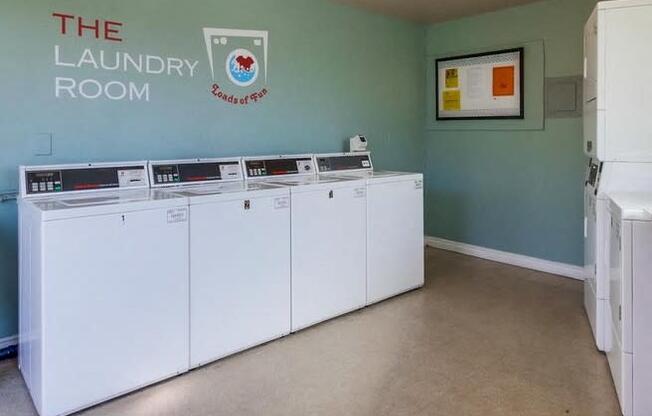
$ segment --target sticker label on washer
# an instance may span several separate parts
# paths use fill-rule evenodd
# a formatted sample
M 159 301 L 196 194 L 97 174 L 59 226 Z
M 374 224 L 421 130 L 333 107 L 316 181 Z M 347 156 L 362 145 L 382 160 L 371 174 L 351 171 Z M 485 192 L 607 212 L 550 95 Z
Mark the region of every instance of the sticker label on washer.
M 124 170 L 118 170 L 118 179 L 119 187 L 122 188 L 141 186 L 146 185 L 147 177 L 145 169 L 126 169 Z
M 368 160 L 362 160 L 362 166 L 365 168 L 369 168 L 370 166 L 370 161 Z
M 296 162 L 297 166 L 297 172 L 300 173 L 309 173 L 313 171 L 314 171 L 312 160 L 299 160 Z
M 227 179 L 241 179 L 241 169 L 239 164 L 220 164 L 219 166 L 220 172 L 220 176 L 222 180 Z
M 277 209 L 286 209 L 290 207 L 290 198 L 288 197 L 277 197 L 279 198 L 274 198 L 274 208 Z
M 167 223 L 182 223 L 188 221 L 188 208 L 174 208 L 167 210 Z
M 421 180 L 415 180 L 415 189 L 422 189 L 423 187 L 423 181 Z
M 354 198 L 360 198 L 365 197 L 366 193 L 366 188 L 362 187 L 358 188 L 354 188 Z

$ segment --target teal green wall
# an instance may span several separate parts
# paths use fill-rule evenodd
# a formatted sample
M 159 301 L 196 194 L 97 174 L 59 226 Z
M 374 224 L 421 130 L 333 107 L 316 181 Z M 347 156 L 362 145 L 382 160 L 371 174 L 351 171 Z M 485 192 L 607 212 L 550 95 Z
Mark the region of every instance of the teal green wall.
M 582 151 L 582 119 L 547 119 L 534 128 L 530 120 L 510 122 L 508 128 L 496 122 L 469 122 L 486 130 L 440 130 L 442 122 L 434 130 L 428 114 L 425 139 L 426 155 L 426 229 L 428 235 L 549 260 L 579 265 L 583 263 L 583 179 L 585 160 Z M 543 41 L 544 64 L 541 69 L 525 73 L 535 77 L 552 77 L 580 75 L 582 71 L 582 40 L 583 26 L 595 4 L 594 0 L 551 0 L 430 26 L 426 36 L 426 54 L 430 56 L 461 53 Z M 543 113 L 543 98 L 526 107 L 527 115 Z M 541 93 L 526 89 L 526 94 Z M 524 64 L 528 72 L 528 60 Z
M 52 0 L 4 1 L 0 5 L 0 191 L 15 189 L 17 165 L 31 164 L 253 154 L 344 151 L 344 138 L 361 131 L 369 135 L 377 166 L 403 170 L 423 163 L 424 27 L 317 0 L 194 0 L 186 1 L 162 0 L 114 1 Z M 201 30 L 202 26 L 270 30 L 268 97 L 249 108 L 234 108 L 214 100 L 207 91 L 211 82 Z M 67 52 L 80 54 L 83 47 L 199 59 L 195 78 L 109 73 L 100 71 L 54 67 L 54 44 L 60 44 Z M 0 203 L 0 338 L 17 333 L 16 210 L 14 202 Z M 56 99 L 54 95 L 54 76 L 71 76 L 81 80 L 90 77 L 104 82 L 115 79 L 150 82 L 151 102 Z M 58 21 L 51 17 L 53 11 L 74 14 L 89 18 L 99 17 L 124 22 L 122 44 L 58 35 Z M 53 156 L 33 156 L 43 143 L 41 133 L 53 134 Z
M 0 86 L 0 192 L 15 189 L 17 165 L 74 162 L 276 153 L 341 151 L 349 134 L 363 132 L 369 136 L 378 168 L 407 169 L 425 165 L 427 235 L 578 265 L 582 263 L 582 182 L 585 160 L 581 150 L 581 119 L 543 119 L 542 78 L 581 74 L 582 27 L 595 0 L 552 0 L 425 27 L 318 0 L 193 0 L 185 3 L 169 0 L 140 0 L 136 2 L 91 2 L 80 0 L 3 1 L 0 5 Z M 527 105 L 525 122 L 452 124 L 450 129 L 433 121 L 422 98 L 432 84 L 423 58 L 483 50 L 523 44 L 532 46 L 525 72 L 540 98 Z M 201 30 L 204 26 L 270 30 L 268 97 L 248 108 L 235 108 L 216 101 L 207 92 L 211 82 Z M 87 48 L 195 59 L 199 61 L 194 78 L 107 72 L 54 66 L 54 44 L 77 57 Z M 0 203 L 0 338 L 17 333 L 16 208 L 13 202 Z M 150 102 L 54 98 L 54 77 L 150 82 Z M 53 11 L 122 21 L 124 42 L 112 44 L 92 39 L 59 35 Z M 43 144 L 43 133 L 53 134 L 53 155 L 36 156 Z

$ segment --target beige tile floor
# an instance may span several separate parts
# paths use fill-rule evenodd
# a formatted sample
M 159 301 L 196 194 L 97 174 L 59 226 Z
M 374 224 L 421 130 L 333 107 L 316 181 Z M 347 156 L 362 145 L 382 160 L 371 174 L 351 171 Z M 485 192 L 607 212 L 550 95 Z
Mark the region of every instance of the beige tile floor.
M 606 360 L 594 347 L 589 326 L 582 307 L 582 284 L 577 281 L 428 248 L 426 284 L 423 288 L 226 359 L 88 410 L 83 415 L 157 416 L 178 415 L 280 415 L 437 415 L 456 416 L 557 415 L 616 416 L 619 411 Z M 0 361 L 0 416 L 36 415 L 14 360 Z

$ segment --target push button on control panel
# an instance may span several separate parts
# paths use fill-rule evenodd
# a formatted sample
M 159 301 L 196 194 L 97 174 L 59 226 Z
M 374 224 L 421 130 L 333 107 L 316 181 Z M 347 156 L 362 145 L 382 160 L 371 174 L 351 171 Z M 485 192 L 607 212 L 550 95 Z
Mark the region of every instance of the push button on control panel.
M 174 183 L 179 182 L 179 173 L 177 165 L 158 165 L 154 167 L 154 174 L 153 179 L 155 184 L 161 184 Z
M 40 171 L 38 172 L 28 172 L 26 175 L 26 190 L 28 194 L 60 192 L 62 191 L 61 172 L 59 171 Z
M 253 166 L 255 167 L 249 167 L 247 171 L 248 171 L 248 175 L 251 177 L 266 176 L 267 172 L 264 166 L 262 167 L 257 167 Z

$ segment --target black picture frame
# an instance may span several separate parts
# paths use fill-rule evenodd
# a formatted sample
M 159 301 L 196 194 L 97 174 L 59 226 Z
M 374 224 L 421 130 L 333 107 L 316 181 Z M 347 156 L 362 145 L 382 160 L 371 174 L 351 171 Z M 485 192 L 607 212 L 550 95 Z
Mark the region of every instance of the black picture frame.
M 525 118 L 525 109 L 524 60 L 524 47 L 504 49 L 486 52 L 439 58 L 435 60 L 435 109 L 436 121 L 461 120 L 521 120 Z M 519 90 L 520 94 L 519 101 L 520 104 L 519 115 L 495 116 L 482 116 L 440 117 L 439 98 L 440 93 L 439 84 L 439 63 L 444 62 L 461 59 L 476 58 L 494 55 L 499 55 L 507 53 L 514 53 L 519 52 Z

